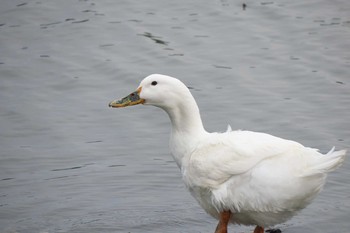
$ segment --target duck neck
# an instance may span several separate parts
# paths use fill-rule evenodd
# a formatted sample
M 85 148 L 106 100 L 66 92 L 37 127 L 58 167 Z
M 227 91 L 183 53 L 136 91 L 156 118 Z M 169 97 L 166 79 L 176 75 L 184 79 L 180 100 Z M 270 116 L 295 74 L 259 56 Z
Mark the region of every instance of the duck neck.
M 171 121 L 172 127 L 170 142 L 170 149 L 175 161 L 180 168 L 182 168 L 183 160 L 186 156 L 190 155 L 200 139 L 207 133 L 204 128 L 202 122 L 200 114 L 199 109 L 194 99 L 190 99 L 190 100 L 183 103 L 174 108 L 165 109 L 169 116 Z
M 191 104 L 191 105 L 187 103 L 188 104 L 180 106 L 177 108 L 173 108 L 170 110 L 166 111 L 168 114 L 170 118 L 172 126 L 172 133 L 179 134 L 183 136 L 187 135 L 192 136 L 197 136 L 205 132 L 198 107 L 195 103 L 195 105 Z

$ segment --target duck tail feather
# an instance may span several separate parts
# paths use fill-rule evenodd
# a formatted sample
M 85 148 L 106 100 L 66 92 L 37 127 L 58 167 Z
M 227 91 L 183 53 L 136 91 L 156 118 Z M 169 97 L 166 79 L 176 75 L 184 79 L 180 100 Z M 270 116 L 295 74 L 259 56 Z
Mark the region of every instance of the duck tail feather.
M 345 159 L 346 154 L 346 150 L 342 150 L 336 151 L 334 146 L 327 154 L 323 155 L 322 154 L 320 159 L 319 157 L 317 164 L 312 165 L 304 174 L 301 175 L 305 177 L 320 174 L 325 174 L 327 173 L 335 170 L 342 165 Z

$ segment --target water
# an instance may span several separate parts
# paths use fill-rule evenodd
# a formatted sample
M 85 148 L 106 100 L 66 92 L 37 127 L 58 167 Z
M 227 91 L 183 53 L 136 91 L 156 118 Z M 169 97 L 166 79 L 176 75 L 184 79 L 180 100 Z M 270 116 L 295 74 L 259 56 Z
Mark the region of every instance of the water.
M 2 0 L 0 7 L 0 232 L 133 232 L 213 232 L 217 222 L 204 213 L 187 191 L 182 183 L 180 173 L 168 152 L 169 119 L 160 109 L 142 106 L 113 110 L 107 107 L 109 101 L 134 91 L 141 79 L 151 73 L 161 73 L 178 77 L 190 86 L 201 110 L 204 123 L 208 131 L 224 131 L 229 123 L 233 128 L 261 131 L 297 141 L 325 152 L 334 145 L 338 148 L 349 148 L 350 136 L 350 82 L 350 4 L 347 0 L 331 1 L 234 1 L 230 0 L 212 1 L 89 1 L 25 1 Z M 324 191 L 310 206 L 290 221 L 279 226 L 285 233 L 297 232 L 310 233 L 320 229 L 324 233 L 347 232 L 349 228 L 350 200 L 350 164 L 347 160 L 344 166 L 330 175 Z M 253 227 L 231 226 L 231 232 L 250 232 Z M 242 3 L 248 5 L 243 11 Z

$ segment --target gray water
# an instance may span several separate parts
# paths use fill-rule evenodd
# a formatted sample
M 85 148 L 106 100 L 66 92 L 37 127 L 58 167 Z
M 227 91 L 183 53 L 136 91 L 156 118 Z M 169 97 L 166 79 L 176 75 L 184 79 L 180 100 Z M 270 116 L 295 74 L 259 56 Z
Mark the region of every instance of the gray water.
M 180 173 L 168 152 L 169 118 L 160 110 L 152 107 L 140 106 L 121 109 L 108 109 L 108 102 L 135 90 L 142 78 L 152 73 L 168 74 L 179 78 L 189 86 L 199 105 L 207 131 L 224 131 L 229 123 L 235 129 L 246 129 L 265 132 L 293 140 L 326 152 L 333 146 L 339 149 L 350 147 L 350 4 L 349 0 L 269 1 L 235 1 L 231 0 L 199 1 L 167 1 L 63 0 L 59 1 L 1 0 L 0 8 L 0 233 L 59 232 L 141 232 L 214 232 L 216 222 L 201 209 L 182 184 Z M 311 205 L 290 221 L 278 226 L 285 233 L 297 232 L 302 233 L 320 232 L 325 233 L 350 232 L 350 163 L 348 159 L 341 168 L 329 175 L 325 189 Z M 230 232 L 251 232 L 254 227 L 230 226 Z M 244 11 L 241 3 L 247 3 Z

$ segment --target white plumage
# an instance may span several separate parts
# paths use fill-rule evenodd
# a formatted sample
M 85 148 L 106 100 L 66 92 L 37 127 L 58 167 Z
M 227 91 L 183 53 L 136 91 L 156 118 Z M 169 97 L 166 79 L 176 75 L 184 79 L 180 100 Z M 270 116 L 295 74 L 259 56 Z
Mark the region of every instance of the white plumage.
M 207 133 L 203 127 L 198 107 L 188 88 L 178 79 L 163 75 L 154 74 L 147 77 L 142 81 L 137 91 L 120 101 L 114 101 L 109 104 L 113 107 L 122 107 L 142 103 L 146 105 L 153 105 L 164 109 L 169 115 L 172 125 L 170 141 L 170 149 L 173 156 L 182 173 L 184 183 L 194 197 L 205 211 L 220 221 L 216 232 L 227 232 L 219 227 L 222 220 L 221 213 L 229 213 L 229 221 L 233 223 L 258 226 L 254 232 L 263 232 L 263 228 L 286 221 L 310 203 L 323 187 L 328 172 L 332 171 L 343 163 L 346 151 L 334 151 L 334 147 L 327 155 L 320 154 L 318 150 L 306 147 L 296 142 L 280 138 L 267 134 L 248 131 L 233 131 L 229 127 L 226 133 Z M 134 101 L 135 93 L 138 97 Z

